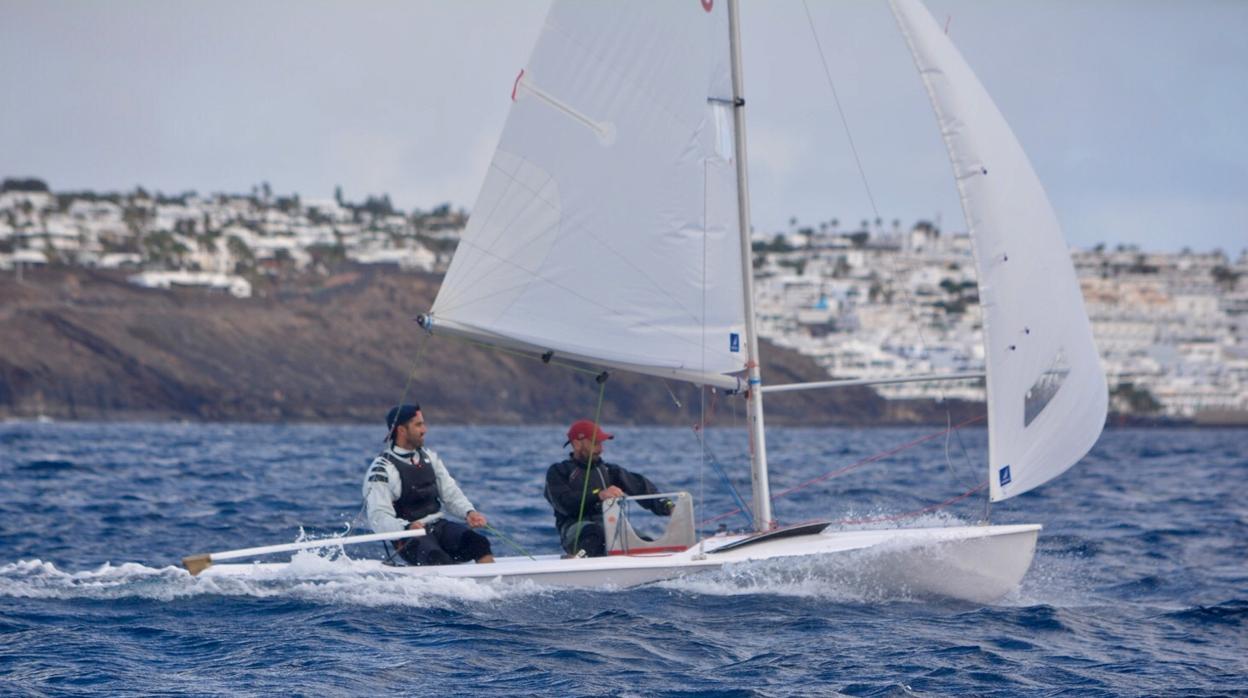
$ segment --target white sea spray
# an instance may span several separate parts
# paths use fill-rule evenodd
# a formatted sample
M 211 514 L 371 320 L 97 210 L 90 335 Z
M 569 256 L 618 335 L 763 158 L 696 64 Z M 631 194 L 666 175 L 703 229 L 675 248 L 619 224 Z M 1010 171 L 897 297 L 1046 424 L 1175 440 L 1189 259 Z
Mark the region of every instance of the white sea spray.
M 333 558 L 307 553 L 297 554 L 290 565 L 277 572 L 259 568 L 248 576 L 206 575 L 195 577 L 180 567 L 155 568 L 136 563 L 105 564 L 91 570 L 67 571 L 43 560 L 25 560 L 0 566 L 0 597 L 61 600 L 115 600 L 132 598 L 168 602 L 186 598 L 208 596 L 296 599 L 326 605 L 399 606 L 418 608 L 446 608 L 464 604 L 494 603 L 505 599 L 544 593 L 546 589 L 534 583 L 501 583 L 435 576 L 416 577 L 399 573 L 377 573 L 375 567 L 339 555 Z

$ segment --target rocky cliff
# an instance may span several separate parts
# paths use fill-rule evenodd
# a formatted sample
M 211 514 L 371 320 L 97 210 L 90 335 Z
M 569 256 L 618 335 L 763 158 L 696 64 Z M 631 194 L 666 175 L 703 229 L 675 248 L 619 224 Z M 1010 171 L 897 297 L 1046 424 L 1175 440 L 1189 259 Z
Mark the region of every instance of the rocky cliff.
M 22 281 L 7 273 L 0 281 L 0 417 L 78 419 L 176 419 L 242 421 L 376 421 L 402 396 L 425 405 L 430 418 L 442 423 L 561 423 L 592 414 L 599 394 L 593 376 L 523 356 L 482 348 L 458 340 L 424 335 L 411 319 L 430 306 L 440 277 L 361 266 L 333 276 L 311 276 L 257 284 L 258 296 L 246 300 L 203 289 L 151 290 L 129 285 L 122 274 L 66 268 L 27 272 Z M 945 421 L 945 406 L 889 402 L 864 388 L 785 393 L 768 399 L 768 424 L 871 424 Z M 698 421 L 699 397 L 692 387 L 616 372 L 607 383 L 603 412 L 604 423 L 689 424 Z M 827 378 L 807 357 L 764 344 L 765 379 L 772 384 Z M 714 407 L 721 423 L 745 414 L 742 398 L 719 396 Z M 982 411 L 979 405 L 954 404 L 953 419 Z

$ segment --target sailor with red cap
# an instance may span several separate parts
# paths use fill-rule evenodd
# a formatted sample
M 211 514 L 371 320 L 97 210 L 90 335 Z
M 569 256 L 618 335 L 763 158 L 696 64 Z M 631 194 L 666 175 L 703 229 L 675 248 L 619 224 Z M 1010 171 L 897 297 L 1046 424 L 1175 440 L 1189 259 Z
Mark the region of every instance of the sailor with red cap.
M 645 477 L 601 460 L 604 442 L 615 438 L 591 420 L 578 420 L 568 429 L 566 446 L 571 446 L 572 451 L 568 459 L 549 467 L 546 479 L 545 496 L 553 509 L 563 549 L 570 555 L 602 556 L 606 554 L 602 507 L 604 501 L 617 497 L 656 494 L 660 490 Z M 649 499 L 637 503 L 658 515 L 669 516 L 674 504 L 668 499 Z

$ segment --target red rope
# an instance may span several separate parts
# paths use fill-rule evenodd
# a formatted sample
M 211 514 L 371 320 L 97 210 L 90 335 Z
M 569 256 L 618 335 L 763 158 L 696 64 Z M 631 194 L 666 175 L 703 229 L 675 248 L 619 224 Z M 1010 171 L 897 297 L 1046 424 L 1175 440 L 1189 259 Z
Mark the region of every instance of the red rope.
M 964 421 L 949 428 L 924 436 L 892 449 L 878 453 L 836 470 L 809 480 L 770 496 L 772 501 L 815 484 L 844 474 L 867 464 L 879 461 L 890 456 L 984 419 L 982 415 Z M 703 520 L 700 525 L 705 525 L 741 512 L 740 507 L 728 512 Z M 956 501 L 984 487 L 985 483 L 972 490 L 949 501 Z M 903 518 L 907 515 L 897 515 Z M 938 508 L 944 504 L 934 506 Z M 919 513 L 926 511 L 922 509 Z

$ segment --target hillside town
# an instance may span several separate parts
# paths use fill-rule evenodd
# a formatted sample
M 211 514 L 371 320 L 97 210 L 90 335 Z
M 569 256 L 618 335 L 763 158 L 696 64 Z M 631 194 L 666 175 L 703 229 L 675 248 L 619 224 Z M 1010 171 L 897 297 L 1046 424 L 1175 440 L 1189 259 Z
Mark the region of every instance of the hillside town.
M 250 195 L 150 194 L 140 187 L 126 194 L 52 193 L 41 180 L 9 180 L 0 189 L 0 270 L 19 270 L 34 265 L 63 264 L 132 271 L 130 282 L 147 287 L 200 286 L 223 290 L 239 298 L 251 297 L 255 278 L 294 272 L 326 272 L 343 262 L 396 265 L 405 270 L 432 271 L 446 267 L 468 217 L 465 211 L 452 211 L 449 204 L 408 214 L 394 208 L 387 196 L 370 197 L 360 204 L 345 203 L 340 192 L 333 200 L 301 199 L 297 196 L 274 196 L 267 183 L 256 187 Z
M 971 240 L 966 234 L 944 234 L 931 223 L 921 222 L 908 231 L 886 231 L 865 221 L 854 233 L 840 234 L 833 224 L 776 236 L 770 243 L 756 245 L 756 289 L 762 334 L 814 358 L 833 375 L 869 378 L 984 371 L 984 352 Z M 1248 254 L 1241 250 L 1234 261 L 1222 252 L 1145 252 L 1130 246 L 1099 247 L 1071 251 L 1111 393 L 1111 409 L 1117 413 L 1216 422 L 1242 422 L 1248 415 Z M 938 397 L 983 400 L 982 381 L 887 384 L 875 388 L 888 397 Z
M 69 265 L 121 270 L 132 284 L 154 288 L 205 287 L 240 298 L 250 298 L 266 278 L 288 274 L 329 274 L 347 264 L 386 264 L 420 272 L 444 272 L 467 221 L 467 212 L 444 204 L 427 211 L 402 212 L 384 195 L 353 204 L 338 191 L 333 199 L 302 199 L 297 195 L 275 195 L 268 184 L 257 185 L 249 194 L 165 195 L 138 188 L 127 193 L 55 193 L 40 179 L 6 179 L 0 189 L 0 272 L 19 275 L 34 266 Z M 977 288 L 970 238 L 922 220 L 906 230 L 897 219 L 887 228 L 879 219 L 844 228 L 834 219 L 811 226 L 790 220 L 789 230 L 755 234 L 754 248 L 760 334 L 815 359 L 831 376 L 865 378 L 982 371 L 984 362 Z M 1071 250 L 1111 390 L 1111 408 L 1118 414 L 1225 423 L 1248 420 L 1248 252 L 1148 252 L 1129 246 Z M 904 383 L 877 387 L 884 396 L 983 399 L 982 379 L 959 382 Z

